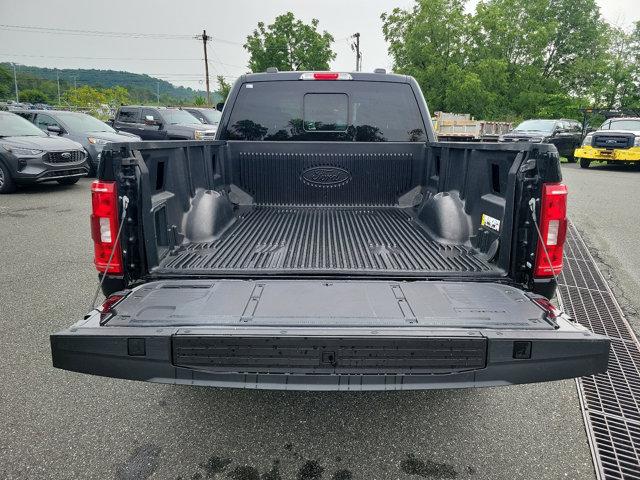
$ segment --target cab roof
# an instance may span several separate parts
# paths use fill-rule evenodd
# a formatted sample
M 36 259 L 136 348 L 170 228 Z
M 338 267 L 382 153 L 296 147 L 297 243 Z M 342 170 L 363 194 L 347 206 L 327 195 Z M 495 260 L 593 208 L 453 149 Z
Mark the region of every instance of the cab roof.
M 307 73 L 330 73 L 324 71 L 293 71 L 291 72 L 275 72 L 255 73 L 245 74 L 239 77 L 238 81 L 247 82 L 282 81 L 300 80 L 302 74 Z M 331 73 L 347 73 L 352 76 L 352 80 L 329 80 L 332 81 L 359 81 L 409 83 L 410 76 L 387 73 L 350 72 L 336 72 Z M 319 82 L 324 80 L 315 80 Z

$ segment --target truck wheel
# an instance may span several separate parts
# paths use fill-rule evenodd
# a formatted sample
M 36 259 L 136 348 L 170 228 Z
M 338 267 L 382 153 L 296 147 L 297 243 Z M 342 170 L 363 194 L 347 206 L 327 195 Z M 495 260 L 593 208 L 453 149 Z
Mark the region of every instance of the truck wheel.
M 61 185 L 72 185 L 76 184 L 79 180 L 79 177 L 74 177 L 76 178 L 68 178 L 58 179 L 57 182 Z
M 588 159 L 581 158 L 579 162 L 581 168 L 585 169 L 589 168 L 591 161 Z
M 14 180 L 11 175 L 7 167 L 0 161 L 0 194 L 12 193 L 16 190 L 16 186 Z

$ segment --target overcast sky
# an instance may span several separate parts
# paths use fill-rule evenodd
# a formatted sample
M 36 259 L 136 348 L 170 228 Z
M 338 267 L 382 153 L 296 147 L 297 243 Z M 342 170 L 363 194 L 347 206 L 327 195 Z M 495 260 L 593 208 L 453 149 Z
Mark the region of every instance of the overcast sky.
M 270 24 L 277 15 L 289 11 L 305 21 L 315 18 L 320 20 L 320 28 L 333 34 L 336 40 L 334 48 L 338 55 L 332 66 L 334 70 L 354 70 L 355 57 L 350 48 L 350 35 L 360 31 L 364 70 L 372 70 L 377 67 L 391 68 L 391 63 L 381 31 L 380 14 L 397 6 L 405 8 L 413 5 L 413 0 L 326 0 L 315 2 L 304 0 L 113 0 L 94 2 L 83 0 L 0 0 L 0 61 L 13 61 L 19 64 L 58 68 L 89 68 L 123 70 L 160 77 L 173 83 L 203 89 L 202 43 L 191 37 L 205 30 L 215 38 L 209 48 L 210 73 L 226 75 L 231 79 L 246 71 L 248 57 L 242 45 L 259 20 Z M 639 0 L 597 0 L 605 18 L 616 25 L 627 26 L 640 19 Z M 59 29 L 124 33 L 120 36 L 100 34 L 62 34 Z M 26 31 L 7 26 L 37 27 L 51 29 L 47 31 Z M 134 37 L 135 34 L 162 34 L 160 38 Z M 470 0 L 468 8 L 473 9 L 478 0 Z

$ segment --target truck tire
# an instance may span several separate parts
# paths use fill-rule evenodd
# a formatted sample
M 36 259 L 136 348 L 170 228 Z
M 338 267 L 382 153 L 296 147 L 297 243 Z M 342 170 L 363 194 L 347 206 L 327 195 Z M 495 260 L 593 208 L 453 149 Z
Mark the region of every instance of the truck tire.
M 15 192 L 16 188 L 15 182 L 8 168 L 0 161 L 0 194 L 5 194 Z
M 74 177 L 76 178 L 68 178 L 58 179 L 57 182 L 61 185 L 66 185 L 68 186 L 76 184 L 79 180 L 79 177 Z
M 584 169 L 585 169 L 589 168 L 591 161 L 588 159 L 581 158 L 579 161 L 580 167 Z

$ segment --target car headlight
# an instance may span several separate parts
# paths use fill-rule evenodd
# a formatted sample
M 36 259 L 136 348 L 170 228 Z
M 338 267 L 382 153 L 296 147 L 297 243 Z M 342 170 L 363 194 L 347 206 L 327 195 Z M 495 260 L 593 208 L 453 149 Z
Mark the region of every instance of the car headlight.
M 93 137 L 89 137 L 87 138 L 90 144 L 99 145 L 105 145 L 109 142 L 106 140 Z
M 194 133 L 194 139 L 199 140 L 203 140 L 205 135 L 205 131 L 200 130 L 196 130 Z
M 38 156 L 43 154 L 44 152 L 43 150 L 35 149 L 24 148 L 9 146 L 4 146 L 4 149 L 11 153 L 17 157 L 33 157 Z
M 591 146 L 592 142 L 593 136 L 592 134 L 588 134 L 583 140 L 581 145 L 584 146 Z M 636 145 L 638 145 L 638 137 L 636 137 Z
M 634 146 L 640 146 L 640 136 L 636 136 L 634 140 Z

